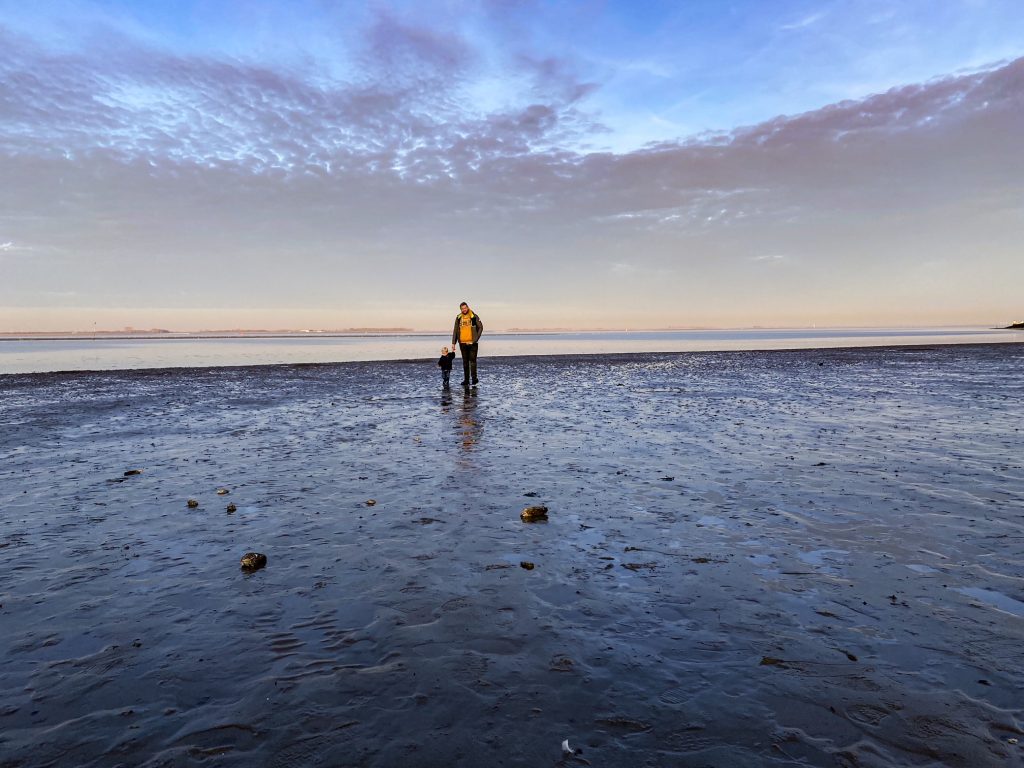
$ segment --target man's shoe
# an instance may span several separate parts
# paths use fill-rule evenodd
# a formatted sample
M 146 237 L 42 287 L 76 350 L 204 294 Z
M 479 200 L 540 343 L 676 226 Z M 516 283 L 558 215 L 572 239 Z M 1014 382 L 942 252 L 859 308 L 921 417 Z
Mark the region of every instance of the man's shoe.
M 461 386 L 469 386 L 469 382 L 465 380 L 464 379 L 461 383 Z
M 477 385 L 479 384 L 479 380 L 475 378 L 474 378 L 472 382 L 473 385 Z

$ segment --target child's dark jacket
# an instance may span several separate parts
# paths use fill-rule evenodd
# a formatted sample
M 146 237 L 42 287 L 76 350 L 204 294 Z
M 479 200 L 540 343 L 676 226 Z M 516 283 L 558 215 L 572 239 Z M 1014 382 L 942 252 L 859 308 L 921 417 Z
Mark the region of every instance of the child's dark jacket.
M 455 357 L 455 352 L 451 351 L 445 355 L 440 356 L 438 362 L 438 366 L 443 370 L 451 371 L 453 365 L 453 361 Z

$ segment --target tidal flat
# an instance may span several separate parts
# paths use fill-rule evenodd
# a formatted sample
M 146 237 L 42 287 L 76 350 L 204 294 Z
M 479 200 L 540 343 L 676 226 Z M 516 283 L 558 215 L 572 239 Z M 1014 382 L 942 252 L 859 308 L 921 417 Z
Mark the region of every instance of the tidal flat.
M 787 351 L 489 358 L 482 343 L 479 388 L 442 391 L 435 361 L 0 375 L 0 766 L 842 766 L 1021 766 L 1024 713 L 1024 343 Z M 548 506 L 548 521 L 523 523 L 522 509 Z M 267 556 L 259 569 L 239 567 L 247 552 Z

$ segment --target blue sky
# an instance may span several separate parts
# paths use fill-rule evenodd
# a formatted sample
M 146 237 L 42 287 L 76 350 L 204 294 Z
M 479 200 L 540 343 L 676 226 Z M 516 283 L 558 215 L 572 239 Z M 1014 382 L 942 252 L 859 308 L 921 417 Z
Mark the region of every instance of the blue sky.
M 503 325 L 624 325 L 861 324 L 1001 321 L 1020 312 L 1005 277 L 1023 277 L 1016 247 L 1024 220 L 1021 151 L 1024 14 L 1018 0 L 573 3 L 453 2 L 0 2 L 0 171 L 17 182 L 0 195 L 0 264 L 12 278 L 0 285 L 0 329 L 32 327 L 270 325 L 344 327 L 388 307 L 397 324 L 434 328 L 439 282 L 452 289 L 451 303 L 471 294 Z M 209 278 L 237 286 L 226 297 Z

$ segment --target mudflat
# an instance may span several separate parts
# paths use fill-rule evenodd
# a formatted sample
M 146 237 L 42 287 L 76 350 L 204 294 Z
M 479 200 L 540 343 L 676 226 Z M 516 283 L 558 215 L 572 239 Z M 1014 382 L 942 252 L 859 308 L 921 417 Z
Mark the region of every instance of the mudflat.
M 481 357 L 479 388 L 442 393 L 435 361 L 3 376 L 0 386 L 0 765 L 435 766 L 1020 766 L 1024 702 L 1024 344 L 502 359 Z M 547 506 L 547 521 L 522 522 L 526 506 Z M 240 568 L 248 553 L 266 555 L 265 566 Z

